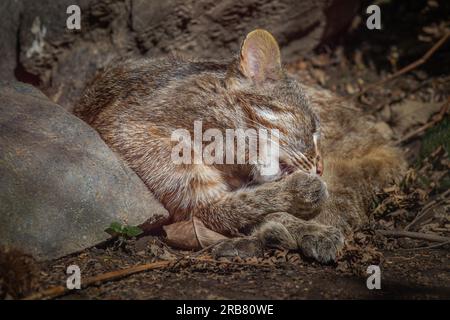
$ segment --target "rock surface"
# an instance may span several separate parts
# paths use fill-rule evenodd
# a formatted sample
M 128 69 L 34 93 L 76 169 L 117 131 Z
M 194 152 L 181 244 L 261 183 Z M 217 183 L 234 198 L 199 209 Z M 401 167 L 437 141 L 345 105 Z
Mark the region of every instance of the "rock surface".
M 114 221 L 129 225 L 141 225 L 145 222 L 146 229 L 156 228 L 161 225 L 168 216 L 167 212 L 153 196 L 134 172 L 123 164 L 101 139 L 97 133 L 86 124 L 57 105 L 51 102 L 38 90 L 31 86 L 16 82 L 8 83 L 0 81 L 0 244 L 18 248 L 41 260 L 55 258 L 81 250 L 99 243 L 110 237 L 104 230 Z

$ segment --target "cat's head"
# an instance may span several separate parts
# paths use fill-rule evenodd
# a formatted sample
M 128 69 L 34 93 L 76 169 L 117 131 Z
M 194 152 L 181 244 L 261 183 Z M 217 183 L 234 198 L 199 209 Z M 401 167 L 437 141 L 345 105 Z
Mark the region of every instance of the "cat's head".
M 323 171 L 323 165 L 320 147 L 320 123 L 318 117 L 309 105 L 308 99 L 296 80 L 290 77 L 283 71 L 280 52 L 278 44 L 272 35 L 264 30 L 258 29 L 248 34 L 242 44 L 239 57 L 230 65 L 226 80 L 226 84 L 229 89 L 235 91 L 245 111 L 249 127 L 258 128 L 278 129 L 280 135 L 279 140 L 279 168 L 276 174 L 259 178 L 263 181 L 270 181 L 297 170 L 301 170 L 310 173 L 322 175 Z

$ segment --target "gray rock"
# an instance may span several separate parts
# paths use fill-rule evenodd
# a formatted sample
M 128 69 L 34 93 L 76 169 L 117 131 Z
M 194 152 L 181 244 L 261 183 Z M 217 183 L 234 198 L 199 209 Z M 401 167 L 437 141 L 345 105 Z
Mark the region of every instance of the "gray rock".
M 114 221 L 129 225 L 141 225 L 145 223 L 145 229 L 158 228 L 168 217 L 168 213 L 153 196 L 135 173 L 127 167 L 122 162 L 106 145 L 95 131 L 83 122 L 46 98 L 41 92 L 28 85 L 16 82 L 10 83 L 0 82 L 0 244 L 15 247 L 33 255 L 40 260 L 55 258 L 81 250 L 99 243 L 110 237 L 104 230 Z
M 22 3 L 17 3 L 17 1 L 11 0 L 2 0 L 0 3 L 0 10 L 2 17 L 0 20 L 0 29 L 2 33 L 2 41 L 0 41 L 0 79 L 6 80 L 10 80 L 14 79 L 17 59 L 18 35 L 20 20 L 20 13 L 22 9 Z

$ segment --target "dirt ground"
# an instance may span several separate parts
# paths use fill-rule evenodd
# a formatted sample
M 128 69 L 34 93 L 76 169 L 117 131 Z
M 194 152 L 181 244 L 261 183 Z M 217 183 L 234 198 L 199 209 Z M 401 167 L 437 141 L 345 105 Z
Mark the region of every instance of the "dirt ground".
M 384 25 L 382 31 L 369 31 L 364 26 L 364 13 L 354 21 L 350 34 L 328 47 L 324 47 L 288 66 L 288 70 L 302 82 L 322 86 L 340 94 L 379 121 L 386 135 L 404 149 L 410 164 L 410 169 L 401 183 L 387 186 L 376 195 L 371 208 L 370 223 L 354 233 L 354 238 L 348 241 L 345 251 L 336 265 L 324 266 L 304 259 L 296 253 L 273 250 L 265 252 L 264 257 L 246 260 L 220 261 L 201 261 L 210 258 L 207 251 L 192 259 L 193 254 L 170 249 L 162 242 L 161 237 L 147 236 L 122 242 L 113 241 L 98 248 L 92 248 L 78 254 L 42 264 L 40 275 L 35 288 L 41 290 L 54 286 L 65 285 L 67 266 L 74 264 L 79 266 L 83 278 L 157 261 L 171 261 L 166 266 L 95 285 L 57 297 L 63 299 L 450 299 L 450 243 L 446 240 L 450 235 L 450 144 L 450 118 L 448 114 L 450 85 L 450 39 L 437 49 L 423 64 L 380 85 L 372 86 L 417 60 L 421 57 L 449 31 L 449 23 L 445 17 L 446 8 L 440 8 L 446 1 L 418 1 L 410 2 L 386 1 L 382 9 Z M 381 290 L 369 290 L 366 285 L 367 267 L 372 264 L 381 265 Z M 400 234 L 404 231 L 415 232 L 416 240 Z M 432 241 L 422 239 L 423 234 L 439 238 Z M 390 231 L 391 235 L 381 234 L 375 230 Z M 368 88 L 364 95 L 357 93 Z M 413 10 L 416 14 L 403 14 Z
M 297 254 L 277 251 L 268 252 L 264 258 L 256 261 L 222 262 L 206 262 L 186 259 L 166 267 L 136 274 L 117 280 L 90 287 L 83 290 L 70 292 L 60 299 L 450 299 L 450 255 L 448 250 L 438 249 L 426 249 L 424 250 L 399 250 L 395 252 L 385 252 L 381 272 L 381 289 L 368 290 L 366 282 L 369 275 L 365 273 L 366 266 L 360 265 L 360 272 L 355 274 L 355 270 L 340 270 L 338 266 L 322 266 L 310 261 L 304 261 Z M 64 258 L 43 269 L 41 274 L 46 286 L 64 284 L 67 278 L 66 269 L 69 264 L 76 264 L 80 266 L 82 278 L 155 260 L 175 258 L 172 253 L 162 250 L 162 246 L 157 239 L 148 237 L 134 245 L 132 251 L 146 242 L 146 249 L 133 253 L 127 250 L 93 249 L 75 257 Z M 159 250 L 160 258 L 153 257 Z M 245 265 L 254 263 L 258 265 Z
M 104 299 L 286 299 L 450 299 L 450 271 L 448 267 L 450 262 L 448 251 L 441 250 L 431 252 L 397 253 L 389 254 L 386 258 L 386 264 L 382 271 L 382 281 L 380 290 L 368 290 L 366 284 L 366 278 L 338 272 L 332 267 L 320 267 L 308 264 L 291 265 L 269 268 L 261 268 L 257 267 L 236 271 L 230 270 L 217 273 L 212 270 L 204 270 L 194 267 L 186 269 L 181 272 L 175 271 L 159 271 L 132 276 L 131 278 L 89 289 L 79 293 L 68 295 L 67 299 L 99 298 Z

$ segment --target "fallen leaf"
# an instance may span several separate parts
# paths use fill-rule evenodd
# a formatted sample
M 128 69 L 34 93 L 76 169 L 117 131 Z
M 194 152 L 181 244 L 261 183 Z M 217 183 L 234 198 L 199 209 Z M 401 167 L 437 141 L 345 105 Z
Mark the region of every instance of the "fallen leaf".
M 184 249 L 198 250 L 228 238 L 220 234 L 207 228 L 199 219 L 193 217 L 191 220 L 178 222 L 164 226 L 163 228 L 167 236 L 166 240 L 172 246 Z

